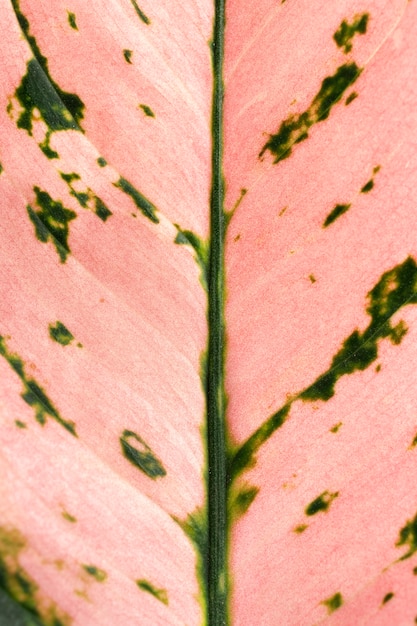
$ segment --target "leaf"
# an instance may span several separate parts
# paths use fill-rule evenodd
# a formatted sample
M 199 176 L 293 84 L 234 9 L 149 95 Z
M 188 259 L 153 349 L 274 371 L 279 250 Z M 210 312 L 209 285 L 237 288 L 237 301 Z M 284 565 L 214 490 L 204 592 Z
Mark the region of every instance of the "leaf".
M 1 5 L 0 182 L 3 223 L 0 233 L 0 401 L 1 405 L 0 502 L 0 624 L 57 626 L 278 624 L 412 624 L 415 616 L 417 494 L 414 477 L 417 426 L 414 393 L 417 254 L 414 227 L 417 118 L 415 114 L 415 3 L 402 0 L 335 3 L 265 0 L 243 4 L 233 0 L 186 0 L 182 3 L 121 0 L 106 2 L 9 0 Z
M 415 375 L 417 254 L 414 226 L 417 118 L 413 108 L 416 62 L 414 28 L 416 7 L 411 3 L 312 3 L 264 1 L 243 13 L 237 2 L 226 3 L 229 34 L 225 60 L 225 149 L 226 209 L 233 211 L 226 237 L 226 309 L 227 347 L 225 369 L 234 499 L 250 487 L 258 492 L 244 515 L 235 509 L 231 533 L 231 608 L 233 624 L 412 624 L 417 613 L 415 567 L 417 498 L 413 441 L 416 433 Z M 363 25 L 365 15 L 367 24 L 354 34 L 352 24 Z

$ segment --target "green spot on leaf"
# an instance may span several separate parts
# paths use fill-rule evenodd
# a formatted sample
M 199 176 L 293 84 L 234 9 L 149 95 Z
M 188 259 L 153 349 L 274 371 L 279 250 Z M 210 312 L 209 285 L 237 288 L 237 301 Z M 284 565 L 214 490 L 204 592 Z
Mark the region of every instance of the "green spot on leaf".
M 323 512 L 327 512 L 330 506 L 334 499 L 338 497 L 339 493 L 338 492 L 332 493 L 325 491 L 308 505 L 305 510 L 305 514 L 308 516 L 312 516 L 318 513 Z
M 302 524 L 294 528 L 294 532 L 297 534 L 302 534 L 308 527 L 308 525 Z
M 291 401 L 276 412 L 253 433 L 249 438 L 235 453 L 230 455 L 228 466 L 228 473 L 230 482 L 241 472 L 255 463 L 254 455 L 264 442 L 268 440 L 273 433 L 284 424 L 288 416 L 291 406 Z
M 406 327 L 403 322 L 393 327 L 390 321 L 391 317 L 404 306 L 417 303 L 417 267 L 414 260 L 410 257 L 393 269 L 383 274 L 376 286 L 369 292 L 367 312 L 371 317 L 371 322 L 363 332 L 356 330 L 346 339 L 342 347 L 333 359 L 330 368 L 297 397 L 305 401 L 328 400 L 334 395 L 336 382 L 343 376 L 364 370 L 376 360 L 378 355 L 378 341 L 387 337 L 395 344 L 400 343 L 406 331 Z
M 330 432 L 332 433 L 336 433 L 338 432 L 340 428 L 343 424 L 344 423 L 340 422 L 336 424 L 331 428 L 330 427 Z
M 272 135 L 263 147 L 259 155 L 260 159 L 264 154 L 268 149 L 274 157 L 275 164 L 289 157 L 294 146 L 308 138 L 308 131 L 315 124 L 327 119 L 334 105 L 338 103 L 347 89 L 356 81 L 362 70 L 354 63 L 349 63 L 341 66 L 336 70 L 335 74 L 324 79 L 320 89 L 307 110 L 300 114 L 291 115 L 283 121 L 277 133 Z
M 27 427 L 26 423 L 21 421 L 22 420 L 15 420 L 15 424 L 18 428 L 22 429 L 26 429 Z
M 82 567 L 87 574 L 92 577 L 98 582 L 100 583 L 104 582 L 107 578 L 107 574 L 104 570 L 100 569 L 93 565 L 83 565 Z
M 17 127 L 26 130 L 32 137 L 33 125 L 36 120 L 42 120 L 47 128 L 44 139 L 39 145 L 42 150 L 48 158 L 58 158 L 58 154 L 50 148 L 50 138 L 53 132 L 68 130 L 81 130 L 79 124 L 83 116 L 84 105 L 79 101 L 78 107 L 70 100 L 79 98 L 73 94 L 67 94 L 66 105 L 63 101 L 64 92 L 58 93 L 55 85 L 46 74 L 44 70 L 36 59 L 31 59 L 27 65 L 27 71 L 15 93 L 16 98 L 23 109 L 17 120 Z M 72 113 L 69 108 L 71 105 L 73 109 Z
M 48 416 L 56 421 L 73 435 L 77 437 L 74 422 L 64 420 L 45 393 L 35 380 L 29 377 L 25 372 L 24 364 L 20 357 L 8 351 L 4 337 L 0 336 L 0 355 L 4 357 L 11 367 L 22 381 L 24 388 L 21 396 L 26 403 L 34 409 L 36 420 L 42 425 L 46 424 Z
M 382 601 L 382 605 L 386 604 L 388 602 L 393 598 L 395 594 L 392 592 L 388 592 L 384 597 Z
M 374 181 L 375 180 L 371 179 L 361 188 L 361 193 L 368 193 L 373 189 L 374 185 Z
M 126 194 L 131 197 L 138 209 L 150 220 L 155 223 L 159 223 L 159 220 L 156 214 L 156 207 L 148 200 L 136 189 L 135 189 L 131 183 L 121 176 L 120 179 L 115 183 L 113 183 L 115 187 L 119 188 Z
M 148 105 L 144 104 L 139 104 L 139 106 L 143 111 L 146 116 L 155 118 L 155 115 L 151 108 Z
M 358 97 L 358 93 L 354 91 L 348 95 L 346 99 L 345 104 L 347 106 L 352 102 Z
M 137 0 L 131 0 L 131 2 L 137 14 L 141 20 L 141 21 L 147 25 L 150 25 L 150 20 L 139 7 L 136 1 Z
M 79 30 L 78 29 L 76 22 L 76 15 L 73 13 L 68 11 L 67 13 L 68 17 L 68 22 L 71 28 L 75 30 Z
M 233 508 L 236 512 L 238 516 L 242 515 L 247 512 L 247 511 L 259 492 L 259 487 L 248 485 L 246 485 L 239 490 L 234 498 L 233 503 Z
M 173 224 L 178 230 L 174 243 L 181 245 L 189 245 L 194 249 L 195 253 L 196 259 L 201 269 L 202 274 L 201 277 L 203 286 L 207 289 L 207 282 L 208 278 L 207 274 L 208 270 L 208 255 L 209 247 L 201 238 L 191 231 L 187 230 L 182 230 L 177 224 Z
M 71 523 L 76 523 L 77 521 L 77 520 L 74 516 L 65 511 L 62 512 L 62 517 L 67 521 Z
M 392 330 L 389 338 L 394 345 L 399 345 L 404 337 L 408 331 L 408 327 L 407 326 L 403 320 L 400 320 L 396 326 L 392 327 Z
M 28 610 L 32 619 L 28 624 L 41 624 L 45 626 L 70 626 L 72 619 L 47 598 L 43 596 L 40 587 L 21 565 L 19 561 L 20 555 L 26 548 L 26 541 L 20 532 L 16 529 L 2 527 L 0 531 L 0 587 L 21 606 Z
M 209 560 L 208 539 L 208 518 L 206 510 L 202 508 L 198 508 L 183 521 L 173 517 L 174 521 L 179 525 L 195 546 L 198 559 L 197 564 L 197 569 L 201 593 L 201 602 L 204 603 L 208 592 L 207 584 L 209 573 L 208 558 Z
M 331 224 L 342 215 L 348 211 L 351 206 L 351 204 L 337 204 L 324 221 L 323 226 L 325 228 L 329 226 Z
M 49 194 L 38 187 L 34 187 L 34 191 L 36 195 L 36 200 L 39 210 L 35 210 L 30 206 L 27 207 L 27 212 L 35 228 L 35 233 L 38 240 L 44 243 L 51 241 L 55 247 L 62 263 L 65 262 L 70 251 L 68 243 L 69 229 L 69 223 L 78 216 L 75 212 L 64 207 L 60 201 L 53 200 Z
M 148 476 L 153 479 L 165 476 L 166 472 L 161 462 L 154 454 L 147 444 L 134 432 L 129 430 L 125 430 L 120 440 L 124 456 L 133 464 L 144 472 Z
M 133 52 L 133 51 L 128 49 L 124 49 L 123 52 L 124 57 L 127 63 L 132 64 L 132 60 L 131 59 Z
M 55 325 L 51 324 L 49 326 L 49 334 L 51 339 L 59 343 L 64 346 L 70 345 L 74 338 L 74 337 L 70 331 L 60 321 L 56 321 Z
M 75 172 L 69 173 L 60 172 L 60 176 L 67 184 L 71 194 L 77 201 L 82 208 L 91 210 L 93 212 L 104 222 L 112 215 L 112 213 L 101 199 L 88 187 L 81 189 L 77 188 L 81 185 L 81 176 Z
M 136 581 L 137 586 L 144 591 L 151 594 L 165 605 L 168 605 L 168 594 L 166 590 L 157 588 L 148 581 L 144 579 Z
M 340 608 L 343 604 L 343 599 L 342 595 L 339 592 L 334 595 L 326 600 L 322 601 L 322 604 L 326 606 L 329 614 L 333 613 L 336 610 Z
M 97 216 L 100 219 L 104 222 L 112 215 L 112 213 L 105 204 L 99 197 L 95 196 L 94 197 L 94 211 Z
M 405 560 L 409 558 L 414 555 L 417 551 L 417 513 L 414 518 L 408 521 L 405 525 L 400 531 L 398 540 L 396 544 L 396 547 L 408 546 L 408 551 L 398 560 Z
M 369 13 L 365 13 L 360 15 L 356 15 L 351 23 L 348 23 L 345 19 L 341 24 L 339 28 L 333 36 L 334 40 L 339 48 L 342 48 L 345 54 L 349 53 L 352 49 L 353 44 L 352 43 L 353 39 L 357 34 L 362 35 L 366 33 L 369 19 Z
M 26 73 L 15 93 L 16 98 L 23 110 L 20 114 L 17 121 L 18 127 L 26 130 L 32 136 L 33 122 L 38 119 L 43 121 L 46 125 L 47 129 L 44 140 L 39 146 L 48 158 L 55 158 L 59 156 L 50 146 L 50 137 L 53 132 L 68 130 L 75 130 L 82 131 L 81 124 L 84 114 L 84 105 L 80 98 L 75 94 L 63 91 L 52 78 L 49 73 L 48 62 L 41 52 L 34 37 L 30 33 L 30 27 L 28 19 L 21 13 L 19 0 L 11 0 L 18 21 L 34 55 L 33 59 L 28 62 Z
M 104 167 L 107 166 L 107 162 L 103 157 L 99 157 L 97 160 L 97 162 L 100 167 Z

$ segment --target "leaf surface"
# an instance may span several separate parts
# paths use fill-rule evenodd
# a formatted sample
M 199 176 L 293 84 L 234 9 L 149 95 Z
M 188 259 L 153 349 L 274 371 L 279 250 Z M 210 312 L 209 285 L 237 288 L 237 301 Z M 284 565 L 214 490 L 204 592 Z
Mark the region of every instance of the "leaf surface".
M 265 0 L 242 12 L 239 2 L 227 3 L 225 136 L 226 208 L 233 211 L 226 242 L 227 324 L 226 384 L 229 426 L 235 453 L 231 465 L 235 479 L 230 498 L 236 521 L 231 530 L 232 624 L 412 624 L 417 610 L 415 602 L 414 548 L 416 502 L 414 440 L 416 426 L 413 393 L 415 387 L 416 253 L 414 220 L 417 122 L 415 107 L 415 5 L 408 3 L 345 2 L 336 4 L 295 2 L 275 3 Z
M 415 3 L 402 0 L 347 0 L 337 3 L 290 0 L 157 2 L 137 0 L 57 1 L 6 0 L 1 4 L 0 139 L 0 404 L 0 624 L 16 626 L 174 625 L 333 624 L 414 624 L 417 540 L 415 327 L 417 296 L 417 248 L 414 225 L 417 149 Z
M 103 3 L 90 7 L 82 2 L 33 3 L 16 1 L 2 5 L 2 54 L 8 69 L 2 72 L 0 142 L 2 216 L 1 241 L 1 393 L 2 415 L 0 564 L 3 588 L 45 625 L 129 624 L 139 617 L 143 624 L 200 624 L 204 605 L 197 573 L 201 556 L 186 530 L 205 523 L 204 397 L 200 370 L 207 337 L 206 296 L 196 252 L 184 233 L 192 229 L 202 255 L 207 237 L 209 172 L 210 53 L 205 41 L 210 35 L 212 7 L 187 3 L 174 29 L 168 5 L 149 10 L 149 25 L 139 16 L 134 3 Z M 123 49 L 132 49 L 131 64 L 126 61 Z M 195 193 L 185 188 L 197 182 Z

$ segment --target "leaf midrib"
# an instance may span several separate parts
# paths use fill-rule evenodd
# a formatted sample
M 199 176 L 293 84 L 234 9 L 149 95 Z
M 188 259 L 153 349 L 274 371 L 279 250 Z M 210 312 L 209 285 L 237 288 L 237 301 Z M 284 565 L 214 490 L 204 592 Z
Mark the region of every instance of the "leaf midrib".
M 226 457 L 225 397 L 224 384 L 224 236 L 226 222 L 224 208 L 224 182 L 222 169 L 223 151 L 223 99 L 224 95 L 223 72 L 225 15 L 225 0 L 215 0 L 215 13 L 213 37 L 211 44 L 213 71 L 212 128 L 212 182 L 210 204 L 210 244 L 208 278 L 208 317 L 209 327 L 207 369 L 207 429 L 208 463 L 208 543 L 207 566 L 207 621 L 210 626 L 224 626 L 228 623 L 227 614 L 227 580 Z

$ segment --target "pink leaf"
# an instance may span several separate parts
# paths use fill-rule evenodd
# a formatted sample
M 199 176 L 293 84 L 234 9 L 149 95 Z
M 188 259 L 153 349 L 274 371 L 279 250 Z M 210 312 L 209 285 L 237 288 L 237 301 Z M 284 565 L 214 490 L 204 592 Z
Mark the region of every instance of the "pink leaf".
M 417 247 L 414 224 L 417 151 L 415 4 L 406 0 L 317 2 L 303 0 L 209 1 L 83 0 L 6 0 L 0 9 L 2 68 L 0 72 L 0 186 L 3 223 L 0 229 L 0 473 L 0 626 L 210 625 L 337 625 L 415 623 L 417 578 L 416 385 Z

